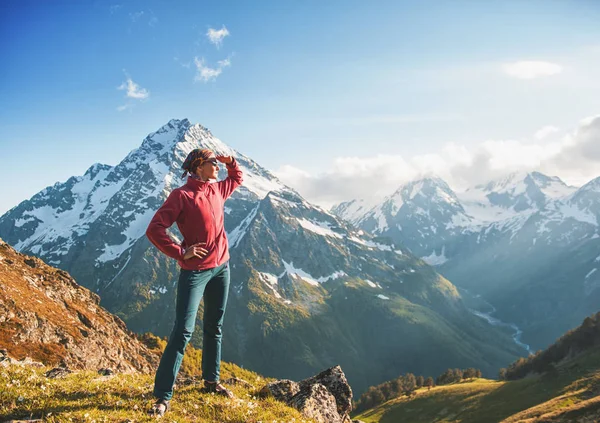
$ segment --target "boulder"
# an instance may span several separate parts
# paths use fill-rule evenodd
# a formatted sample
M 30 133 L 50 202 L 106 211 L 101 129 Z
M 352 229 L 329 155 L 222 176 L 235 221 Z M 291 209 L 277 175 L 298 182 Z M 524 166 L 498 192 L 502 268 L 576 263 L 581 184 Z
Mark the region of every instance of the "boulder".
M 285 379 L 272 382 L 263 387 L 259 393 L 260 396 L 271 396 L 297 409 L 305 416 L 318 422 L 337 423 L 350 423 L 349 414 L 352 408 L 352 390 L 340 366 L 334 366 L 314 376 L 298 382 Z

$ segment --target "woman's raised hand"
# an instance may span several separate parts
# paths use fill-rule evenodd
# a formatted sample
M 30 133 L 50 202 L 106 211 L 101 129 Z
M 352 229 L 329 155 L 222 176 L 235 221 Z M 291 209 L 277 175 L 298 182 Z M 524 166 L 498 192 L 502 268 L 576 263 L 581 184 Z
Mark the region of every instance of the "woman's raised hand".
M 202 258 L 208 254 L 208 250 L 204 249 L 206 248 L 201 247 L 201 245 L 206 245 L 206 242 L 201 242 L 192 245 L 188 247 L 185 251 L 184 256 L 184 260 L 191 259 L 189 258 L 195 257 Z
M 220 162 L 225 164 L 229 164 L 232 163 L 233 159 L 233 157 L 231 156 L 216 156 L 216 159 Z

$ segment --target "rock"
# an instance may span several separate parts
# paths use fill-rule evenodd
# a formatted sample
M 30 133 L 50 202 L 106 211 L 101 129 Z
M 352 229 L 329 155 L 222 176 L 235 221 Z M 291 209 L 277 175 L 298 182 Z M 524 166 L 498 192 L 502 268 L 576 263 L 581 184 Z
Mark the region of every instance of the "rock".
M 296 382 L 284 379 L 269 383 L 260 390 L 259 396 L 271 396 L 299 410 L 305 416 L 318 422 L 337 423 L 346 423 L 350 422 L 349 414 L 352 408 L 352 390 L 340 366 L 335 366 L 300 382 Z
M 109 368 L 100 368 L 97 373 L 103 376 L 108 376 L 113 375 L 115 374 L 114 370 L 113 370 Z
M 46 372 L 45 376 L 49 378 L 62 378 L 66 376 L 71 373 L 73 372 L 67 368 L 61 367 L 56 367 Z
M 22 359 L 17 361 L 16 363 L 22 365 L 28 366 L 42 368 L 40 367 L 45 367 L 44 364 L 33 360 L 29 357 L 25 357 Z
M 294 395 L 296 395 L 300 390 L 299 384 L 290 380 L 285 379 L 272 382 L 263 387 L 259 393 L 259 396 L 264 397 L 271 395 L 276 399 L 283 402 L 288 403 Z
M 20 360 L 16 360 L 8 355 L 7 349 L 2 349 L 0 352 L 0 365 L 5 366 L 13 365 L 26 366 L 36 367 L 40 368 L 45 366 L 41 363 L 33 360 L 29 357 L 25 357 Z
M 335 397 L 338 413 L 342 416 L 347 416 L 352 409 L 352 390 L 340 366 L 339 365 L 328 369 L 310 378 L 304 380 L 299 383 L 302 390 L 303 386 L 318 383 L 324 385 L 331 394 Z
M 37 266 L 37 261 L 32 257 L 24 259 L 24 263 L 29 266 L 33 268 L 36 268 Z
M 222 382 L 229 385 L 233 385 L 242 386 L 249 389 L 254 389 L 254 386 L 248 382 L 242 379 L 235 377 L 230 377 Z
M 323 384 L 316 383 L 307 386 L 296 394 L 289 402 L 290 405 L 297 409 L 305 416 L 314 420 L 319 423 L 343 423 L 343 418 L 339 415 L 335 398 Z

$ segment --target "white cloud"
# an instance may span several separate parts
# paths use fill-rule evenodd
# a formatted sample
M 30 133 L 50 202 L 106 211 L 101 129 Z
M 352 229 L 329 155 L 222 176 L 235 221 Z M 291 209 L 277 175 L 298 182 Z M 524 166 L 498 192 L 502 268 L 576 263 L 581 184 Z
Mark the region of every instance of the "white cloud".
M 517 61 L 519 62 L 510 63 L 503 65 L 504 72 L 510 76 L 521 79 L 532 79 L 544 76 L 552 76 L 561 73 L 563 68 L 559 64 L 542 61 Z
M 581 185 L 600 175 L 600 115 L 582 120 L 574 131 L 559 140 L 535 139 L 529 141 L 503 140 L 486 140 L 473 147 L 449 143 L 439 151 L 407 158 L 400 155 L 379 155 L 368 157 L 337 157 L 328 167 L 329 171 L 313 174 L 292 166 L 283 166 L 274 173 L 285 183 L 296 189 L 309 200 L 326 207 L 342 201 L 358 198 L 374 201 L 392 193 L 402 184 L 419 177 L 434 174 L 443 178 L 450 186 L 459 191 L 468 187 L 501 177 L 513 171 L 538 171 L 553 176 L 560 176 L 566 183 Z
M 534 134 L 535 139 L 540 140 L 544 139 L 550 135 L 559 131 L 559 128 L 552 126 L 548 125 L 541 128 Z
M 223 59 L 225 60 L 218 61 L 219 68 L 228 67 L 231 65 L 231 62 L 229 58 L 227 59 Z
M 111 14 L 118 12 L 118 10 L 122 8 L 122 5 L 118 4 L 114 4 L 110 6 L 109 10 Z
M 121 90 L 125 90 L 127 91 L 126 95 L 128 98 L 139 99 L 141 100 L 149 98 L 150 92 L 146 89 L 141 87 L 137 84 L 129 77 L 128 77 L 126 82 L 123 82 L 117 89 Z
M 209 28 L 208 32 L 206 34 L 210 42 L 219 48 L 222 44 L 224 38 L 230 34 L 226 27 L 224 25 L 220 30 L 216 30 L 212 28 Z
M 158 18 L 154 16 L 152 17 L 151 17 L 148 23 L 149 26 L 154 27 L 158 22 Z
M 224 67 L 228 67 L 232 64 L 229 59 L 222 60 L 218 62 L 218 66 L 216 68 L 212 68 L 204 64 L 204 59 L 199 59 L 195 56 L 194 60 L 197 70 L 195 77 L 195 81 L 199 81 L 206 82 L 216 79 L 222 72 Z

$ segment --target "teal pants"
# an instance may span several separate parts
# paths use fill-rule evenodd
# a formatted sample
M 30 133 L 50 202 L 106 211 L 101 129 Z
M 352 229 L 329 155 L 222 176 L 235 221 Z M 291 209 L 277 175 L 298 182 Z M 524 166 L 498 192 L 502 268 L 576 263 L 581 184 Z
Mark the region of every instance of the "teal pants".
M 220 371 L 222 332 L 222 325 L 226 307 L 230 278 L 229 261 L 222 265 L 208 270 L 193 271 L 181 269 L 177 288 L 176 311 L 175 323 L 159 365 L 155 378 L 155 383 L 153 393 L 155 397 L 167 400 L 171 400 L 173 393 L 173 386 L 181 365 L 186 347 L 190 340 L 195 327 L 196 317 L 200 302 L 204 294 L 203 337 L 202 368 L 202 379 L 211 382 L 219 381 Z

